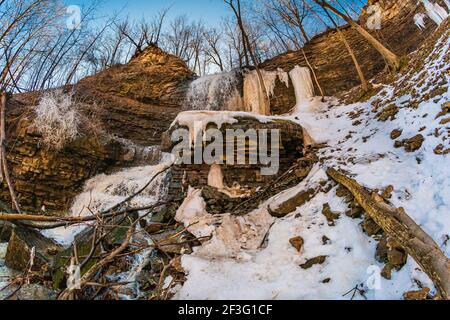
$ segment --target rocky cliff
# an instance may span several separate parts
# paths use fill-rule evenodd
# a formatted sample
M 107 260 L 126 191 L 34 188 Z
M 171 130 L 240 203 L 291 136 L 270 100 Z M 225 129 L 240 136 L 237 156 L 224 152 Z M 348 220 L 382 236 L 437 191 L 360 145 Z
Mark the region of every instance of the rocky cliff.
M 166 53 L 155 46 L 150 46 L 140 54 L 136 56 L 127 64 L 114 66 L 94 76 L 86 78 L 75 86 L 75 90 L 85 99 L 90 99 L 100 106 L 100 117 L 107 131 L 120 137 L 128 139 L 143 145 L 159 145 L 161 135 L 169 126 L 179 112 L 186 93 L 189 82 L 194 78 L 194 74 L 181 59 Z
M 379 5 L 382 14 L 381 29 L 369 31 L 378 39 L 399 56 L 405 56 L 415 50 L 434 32 L 437 27 L 430 19 L 426 19 L 426 29 L 421 30 L 414 24 L 414 17 L 417 13 L 426 12 L 424 7 L 418 0 L 371 0 L 368 5 Z M 360 83 L 353 63 L 337 31 L 332 28 L 310 40 L 305 46 L 304 50 L 309 61 L 314 67 L 319 81 L 324 90 L 326 95 L 335 95 L 356 86 Z M 385 68 L 385 63 L 382 57 L 357 31 L 348 26 L 343 26 L 342 30 L 355 53 L 367 79 L 371 79 Z M 271 103 L 273 112 L 277 114 L 288 112 L 295 104 L 295 96 L 292 84 L 288 88 L 278 80 Z M 302 51 L 297 51 L 280 55 L 263 63 L 261 67 L 267 70 L 276 70 L 281 67 L 284 71 L 291 71 L 296 65 L 307 66 Z M 369 16 L 365 11 L 360 19 L 361 25 L 365 26 Z
M 180 111 L 187 84 L 193 75 L 183 61 L 171 55 L 165 53 L 157 47 L 151 46 L 142 53 L 134 57 L 128 64 L 114 66 L 94 76 L 86 78 L 73 87 L 63 88 L 68 92 L 73 92 L 75 99 L 81 103 L 83 114 L 95 119 L 100 131 L 83 130 L 79 138 L 65 146 L 63 150 L 55 151 L 44 147 L 41 142 L 41 136 L 31 125 L 34 115 L 34 110 L 43 93 L 21 94 L 10 97 L 7 106 L 7 113 L 8 163 L 20 204 L 24 210 L 38 211 L 45 209 L 46 213 L 62 212 L 70 206 L 73 198 L 79 192 L 85 181 L 95 175 L 115 168 L 133 164 L 143 157 L 143 148 L 160 144 L 162 134 Z M 9 204 L 9 193 L 6 187 L 1 187 L 0 200 Z M 151 153 L 145 160 L 156 160 Z

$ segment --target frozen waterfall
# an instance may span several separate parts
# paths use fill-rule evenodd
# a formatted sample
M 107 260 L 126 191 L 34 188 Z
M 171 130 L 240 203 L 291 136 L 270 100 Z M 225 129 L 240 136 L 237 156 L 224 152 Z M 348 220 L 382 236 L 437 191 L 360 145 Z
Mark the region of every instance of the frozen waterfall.
M 197 79 L 191 83 L 184 102 L 184 109 L 189 110 L 207 110 L 218 111 L 222 110 L 237 111 L 242 109 L 242 102 L 239 90 L 239 84 L 241 80 L 241 74 L 237 71 L 228 72 L 205 76 Z
M 440 25 L 449 15 L 445 9 L 439 5 L 434 3 L 432 3 L 428 0 L 422 0 L 428 15 L 437 25 Z M 448 0 L 446 0 L 446 5 L 449 6 L 449 11 L 450 9 L 450 4 Z

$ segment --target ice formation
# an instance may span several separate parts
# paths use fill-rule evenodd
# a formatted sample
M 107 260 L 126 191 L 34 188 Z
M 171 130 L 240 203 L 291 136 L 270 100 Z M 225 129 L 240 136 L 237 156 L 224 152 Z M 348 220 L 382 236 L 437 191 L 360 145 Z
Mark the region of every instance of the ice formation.
M 246 73 L 244 79 L 244 95 L 243 99 L 244 103 L 244 110 L 250 112 L 260 114 L 264 114 L 263 107 L 263 97 L 264 95 L 262 90 L 257 72 L 255 70 Z M 269 71 L 261 70 L 261 72 L 266 89 L 269 96 L 273 96 L 277 78 L 289 88 L 289 78 L 287 73 L 280 69 L 276 71 Z
M 439 5 L 440 4 L 432 3 L 428 0 L 422 0 L 428 15 L 437 25 L 440 25 L 449 15 L 446 10 Z M 447 7 L 449 5 L 448 0 L 446 3 Z M 449 9 L 450 11 L 450 6 Z
M 220 111 L 186 111 L 179 114 L 170 127 L 177 125 L 189 128 L 191 146 L 193 145 L 196 136 L 201 132 L 205 132 L 208 125 L 211 124 L 215 124 L 219 130 L 225 124 L 234 124 L 239 121 L 235 118 L 242 117 L 248 118 L 250 117 L 262 123 L 267 123 L 272 121 L 272 118 L 265 116 L 244 112 Z
M 238 89 L 241 75 L 239 71 L 231 71 L 202 77 L 195 80 L 190 84 L 184 103 L 184 110 L 211 110 L 215 111 L 224 110 L 228 110 L 233 111 L 242 110 L 242 100 Z
M 83 192 L 76 197 L 70 211 L 70 216 L 88 216 L 95 212 L 106 210 L 119 203 L 146 185 L 153 176 L 172 163 L 169 155 L 165 155 L 161 165 L 153 166 L 146 166 L 127 169 L 110 175 L 101 174 L 89 180 L 85 185 Z M 161 174 L 155 180 L 145 191 L 130 201 L 130 206 L 137 207 L 152 205 L 161 200 L 166 195 L 167 183 L 165 182 L 166 174 Z M 81 225 L 77 226 L 63 227 L 56 229 L 43 231 L 44 235 L 54 239 L 64 245 L 70 245 L 73 241 L 76 235 L 85 229 L 88 225 Z
M 269 202 L 272 208 L 284 197 L 288 198 L 300 189 L 293 188 L 273 198 L 252 213 L 252 217 L 260 219 L 259 224 L 226 215 L 221 217 L 223 227 L 216 227 L 212 232 L 213 238 L 193 253 L 182 257 L 183 267 L 187 274 L 187 280 L 174 299 L 352 299 L 346 293 L 358 283 L 364 288 L 364 296 L 357 293 L 354 299 L 402 299 L 405 292 L 427 287 L 435 294 L 434 285 L 413 259 L 409 257 L 406 265 L 399 271 L 395 271 L 390 280 L 381 278 L 377 286 L 372 286 L 370 281 L 371 276 L 382 271 L 384 265 L 375 259 L 377 241 L 360 231 L 362 220 L 352 220 L 344 214 L 348 208 L 344 201 L 336 195 L 336 187 L 328 192 L 320 191 L 313 199 L 284 218 L 275 220 L 267 229 L 265 210 Z M 318 152 L 323 161 L 322 168 L 333 167 L 347 171 L 358 181 L 369 188 L 381 190 L 391 184 L 395 189 L 391 200 L 394 207 L 403 207 L 414 220 L 439 244 L 446 255 L 450 256 L 450 246 L 447 241 L 450 228 L 450 207 L 448 155 L 437 155 L 433 151 L 438 144 L 443 144 L 445 149 L 450 148 L 449 141 L 435 136 L 435 128 L 440 127 L 445 133 L 445 128 L 430 110 L 441 111 L 441 106 L 450 99 L 448 81 L 443 86 L 438 83 L 449 66 L 448 54 L 450 47 L 450 39 L 445 35 L 427 59 L 421 71 L 404 76 L 394 83 L 384 85 L 380 92 L 367 101 L 348 105 L 340 105 L 338 101 L 333 101 L 333 109 L 327 102 L 313 112 L 296 111 L 286 118 L 311 126 L 310 134 L 313 138 L 329 145 Z M 401 149 L 394 148 L 390 135 L 393 129 L 403 128 L 404 138 L 413 136 L 420 131 L 426 138 L 421 149 L 412 155 Z M 404 102 L 411 100 L 411 94 L 397 94 L 405 84 L 409 84 L 424 97 L 439 86 L 445 88 L 438 97 L 424 98 L 415 108 L 404 107 Z M 381 101 L 381 106 L 392 102 L 400 108 L 398 115 L 394 120 L 386 122 L 377 121 L 377 114 L 372 112 L 374 101 Z M 332 228 L 320 211 L 327 202 L 334 211 L 343 213 Z M 323 170 L 313 170 L 302 186 L 303 190 L 314 186 L 314 182 L 326 177 Z M 307 260 L 319 256 L 327 256 L 325 263 L 304 270 L 298 266 Z M 289 242 L 291 238 L 299 236 L 304 239 L 304 249 L 300 254 Z M 256 245 L 261 236 L 267 235 L 267 246 Z M 361 124 L 355 125 L 351 113 L 359 113 Z M 205 207 L 199 207 L 203 219 L 208 217 Z M 201 202 L 200 192 L 196 192 L 196 201 Z M 190 201 L 191 210 L 197 205 Z
M 416 25 L 419 29 L 425 29 L 425 22 L 424 20 L 426 16 L 427 15 L 423 13 L 419 13 L 414 16 L 414 20 Z
M 309 99 L 314 97 L 314 86 L 312 80 L 311 73 L 309 68 L 296 66 L 293 70 L 289 73 L 293 83 L 294 87 L 297 104 L 301 104 L 302 100 Z

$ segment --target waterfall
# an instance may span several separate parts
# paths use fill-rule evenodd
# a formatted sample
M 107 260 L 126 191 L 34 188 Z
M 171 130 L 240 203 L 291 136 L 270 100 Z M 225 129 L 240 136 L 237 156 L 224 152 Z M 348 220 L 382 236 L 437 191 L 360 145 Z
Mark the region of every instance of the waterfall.
M 127 168 L 110 175 L 100 174 L 87 181 L 85 185 L 82 193 L 75 198 L 70 211 L 70 216 L 87 216 L 92 215 L 92 212 L 99 212 L 107 209 L 122 201 L 144 186 L 152 177 L 170 162 L 170 155 L 164 154 L 161 164 L 154 166 L 146 166 L 131 168 Z M 159 202 L 166 196 L 167 192 L 166 174 L 161 174 L 155 180 L 146 190 L 129 202 L 129 206 L 138 207 L 152 205 Z M 41 233 L 45 236 L 51 238 L 64 245 L 70 245 L 73 241 L 76 235 L 86 229 L 87 225 L 75 225 L 77 226 L 63 227 L 50 230 L 46 230 Z
M 241 80 L 241 73 L 237 71 L 231 71 L 202 77 L 195 80 L 190 84 L 184 103 L 184 110 L 207 110 L 218 111 L 222 110 L 237 111 L 242 109 L 242 103 L 239 91 L 239 84 Z
M 297 104 L 296 105 L 297 108 L 302 105 L 306 101 L 310 101 L 315 95 L 314 91 L 314 87 L 311 75 L 309 68 L 296 66 L 293 70 L 289 73 L 293 83 L 295 92 L 296 100 Z
M 246 71 L 242 78 L 242 73 L 238 71 L 234 71 L 207 76 L 197 79 L 190 84 L 184 103 L 184 110 L 190 110 L 225 111 L 239 111 L 250 112 L 258 114 L 264 114 L 264 99 L 263 93 L 256 70 Z M 302 104 L 306 100 L 311 100 L 314 96 L 314 87 L 309 68 L 296 66 L 293 70 L 288 73 L 280 69 L 273 71 L 260 70 L 269 98 L 273 96 L 276 84 L 278 80 L 288 88 L 290 84 L 290 78 L 294 86 L 297 106 Z
M 432 3 L 428 0 L 422 0 L 428 15 L 437 25 L 440 25 L 449 15 L 444 8 L 443 9 L 440 5 L 433 3 Z M 447 0 L 446 3 L 447 7 L 450 3 Z
M 259 81 L 258 73 L 254 70 L 246 73 L 244 79 L 244 111 L 252 112 L 259 114 L 264 114 L 263 109 L 263 91 L 261 87 Z M 280 69 L 276 71 L 269 71 L 261 70 L 263 81 L 269 96 L 273 96 L 277 78 L 289 88 L 289 77 L 287 73 Z

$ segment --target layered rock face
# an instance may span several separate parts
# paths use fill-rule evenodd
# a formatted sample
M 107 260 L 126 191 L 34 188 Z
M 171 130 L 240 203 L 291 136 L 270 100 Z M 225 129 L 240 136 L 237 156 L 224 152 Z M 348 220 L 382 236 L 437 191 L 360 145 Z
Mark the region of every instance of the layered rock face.
M 44 210 L 49 212 L 67 209 L 70 205 L 73 198 L 81 189 L 85 180 L 114 166 L 125 162 L 127 151 L 121 144 L 116 141 L 100 137 L 86 135 L 70 143 L 62 151 L 54 151 L 44 147 L 41 142 L 42 138 L 40 134 L 35 131 L 31 125 L 31 120 L 26 111 L 30 112 L 29 107 L 20 103 L 19 97 L 9 103 L 7 118 L 8 133 L 7 158 L 10 172 L 21 207 L 25 210 Z M 3 186 L 0 194 L 2 201 L 10 203 L 9 190 Z M 27 98 L 27 102 L 31 101 Z
M 41 142 L 42 138 L 31 126 L 34 115 L 34 107 L 39 103 L 42 93 L 22 94 L 11 97 L 7 105 L 7 135 L 8 165 L 21 208 L 35 212 L 44 209 L 48 213 L 62 213 L 69 208 L 73 199 L 80 191 L 87 179 L 116 167 L 120 167 L 135 164 L 142 155 L 138 153 L 146 146 L 160 145 L 162 133 L 167 130 L 181 108 L 188 82 L 194 76 L 183 61 L 155 47 L 150 47 L 131 60 L 129 64 L 115 66 L 96 75 L 82 80 L 79 84 L 63 89 L 74 93 L 74 100 L 82 102 L 82 113 L 95 119 L 101 129 L 99 132 L 82 131 L 80 137 L 69 143 L 61 151 L 54 151 L 44 147 Z M 3 184 L 0 193 L 0 199 L 6 203 L 10 203 L 9 192 Z
M 100 110 L 100 117 L 107 131 L 118 136 L 143 145 L 159 145 L 162 132 L 166 131 L 173 120 L 180 111 L 187 91 L 189 82 L 194 78 L 194 74 L 181 59 L 166 53 L 155 46 L 150 46 L 141 53 L 137 55 L 126 65 L 116 65 L 98 74 L 80 81 L 75 87 L 76 92 L 82 97 L 96 103 Z
M 414 24 L 414 16 L 418 13 L 422 13 L 426 10 L 419 1 L 413 0 L 400 1 L 396 0 L 371 0 L 368 5 L 377 5 L 382 9 L 381 30 L 367 30 L 391 50 L 399 56 L 404 56 L 415 50 L 433 33 L 437 26 L 429 19 L 425 19 L 427 29 L 421 30 Z M 327 95 L 331 96 L 349 89 L 360 84 L 354 65 L 337 30 L 330 30 L 315 37 L 305 45 L 304 50 L 309 61 L 314 67 L 319 82 Z M 340 28 L 353 49 L 367 79 L 374 77 L 386 67 L 382 57 L 357 31 L 348 26 Z M 272 98 L 271 105 L 274 114 L 280 114 L 288 112 L 295 104 L 295 94 L 292 86 L 287 87 L 282 83 L 278 81 Z M 280 68 L 287 72 L 293 69 L 296 65 L 307 66 L 302 51 L 289 52 L 264 62 L 261 67 L 267 70 L 276 70 Z M 359 23 L 365 27 L 370 14 L 364 12 Z
M 189 186 L 199 189 L 203 189 L 206 200 L 211 200 L 215 203 L 221 203 L 227 206 L 240 204 L 244 199 L 257 196 L 260 191 L 266 192 L 266 196 L 276 191 L 275 186 L 280 178 L 284 183 L 283 188 L 290 184 L 295 185 L 307 176 L 315 160 L 306 156 L 309 155 L 305 144 L 303 127 L 293 122 L 285 120 L 261 120 L 250 114 L 238 113 L 230 113 L 233 120 L 218 126 L 215 120 L 221 112 L 208 112 L 210 116 L 203 117 L 203 127 L 209 129 L 219 129 L 224 138 L 228 132 L 246 132 L 253 129 L 258 135 L 260 131 L 267 130 L 268 134 L 267 144 L 269 152 L 275 143 L 279 143 L 279 159 L 272 158 L 274 162 L 278 162 L 278 170 L 272 174 L 264 175 L 262 169 L 270 166 L 261 162 L 250 164 L 249 155 L 253 152 L 261 152 L 261 139 L 256 140 L 247 139 L 244 144 L 239 144 L 237 138 L 232 147 L 232 154 L 227 153 L 226 149 L 229 142 L 224 139 L 223 150 L 223 161 L 220 165 L 201 163 L 195 164 L 193 155 L 190 164 L 184 163 L 177 163 L 171 170 L 171 182 L 169 188 L 169 198 L 177 199 L 185 192 Z M 177 130 L 183 129 L 192 131 L 192 126 L 175 121 L 174 125 L 164 134 L 162 150 L 166 152 L 172 152 L 177 143 L 172 141 L 172 134 Z M 279 133 L 279 141 L 274 141 L 270 133 L 276 129 Z M 238 155 L 245 155 L 246 159 L 245 164 L 237 163 Z M 203 142 L 203 150 L 210 144 Z M 259 204 L 256 200 L 251 204 L 256 206 Z M 228 163 L 229 158 L 235 159 L 232 163 Z M 285 176 L 290 170 L 292 171 L 289 177 Z M 271 190 L 264 190 L 271 185 Z M 269 155 L 274 157 L 275 153 Z M 213 213 L 215 208 L 211 208 Z M 225 208 L 220 208 L 219 212 Z

